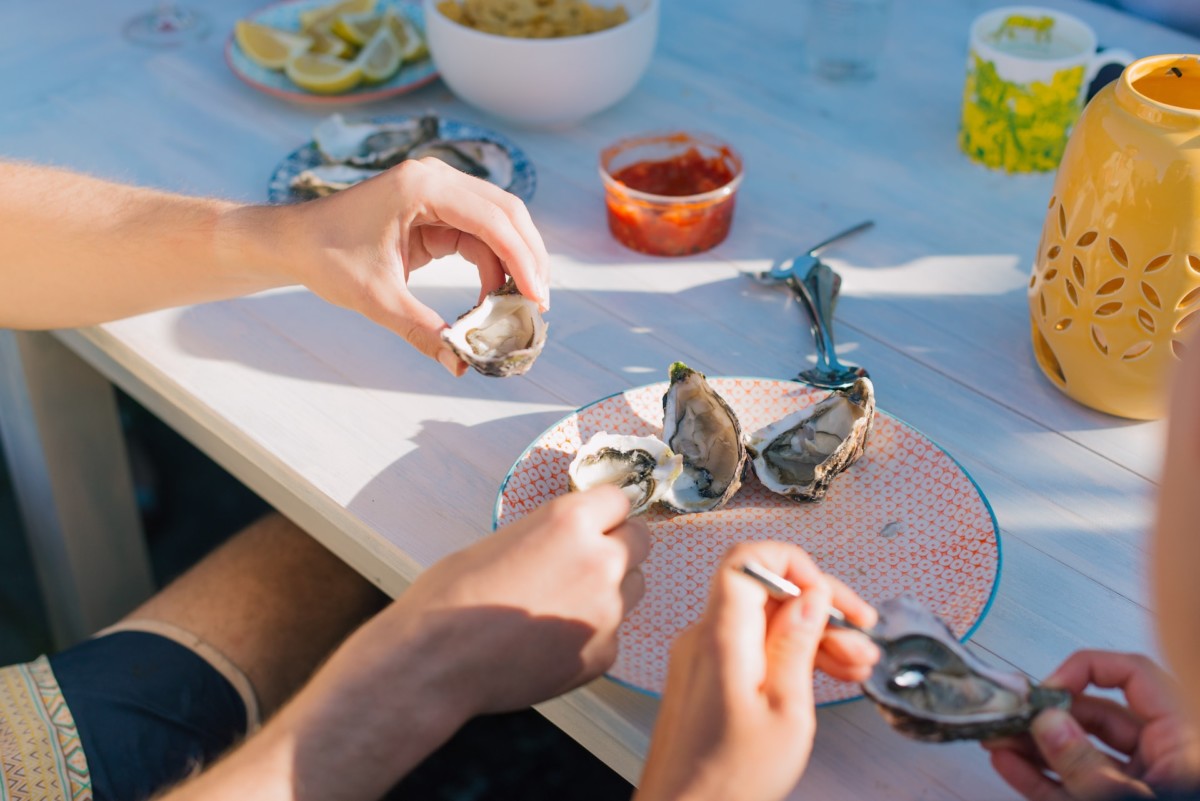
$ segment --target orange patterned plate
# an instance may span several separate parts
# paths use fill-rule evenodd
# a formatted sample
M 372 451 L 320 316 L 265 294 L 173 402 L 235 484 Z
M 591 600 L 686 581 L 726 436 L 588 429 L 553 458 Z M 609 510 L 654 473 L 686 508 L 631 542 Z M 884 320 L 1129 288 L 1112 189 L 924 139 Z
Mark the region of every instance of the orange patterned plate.
M 980 489 L 953 458 L 917 430 L 880 411 L 863 457 L 834 481 L 825 499 L 817 503 L 796 502 L 768 491 L 751 474 L 728 505 L 714 512 L 674 516 L 656 509 L 645 514 L 655 542 L 644 567 L 646 596 L 620 628 L 620 655 L 608 675 L 614 680 L 653 695 L 660 695 L 665 681 L 669 648 L 677 634 L 702 614 L 712 573 L 725 550 L 738 541 L 769 539 L 791 541 L 804 547 L 825 570 L 839 577 L 870 602 L 908 593 L 923 602 L 964 639 L 981 623 L 997 587 L 1000 569 L 1000 546 L 996 521 Z M 664 382 L 628 390 L 581 408 L 547 430 L 520 456 L 502 485 L 495 509 L 495 527 L 516 521 L 548 499 L 568 492 L 567 468 L 579 446 L 598 431 L 639 435 L 662 435 L 662 397 L 668 385 Z M 708 378 L 710 384 L 732 407 L 747 433 L 824 397 L 828 393 L 791 381 L 755 378 Z M 857 697 L 859 689 L 819 673 L 814 687 L 818 704 Z

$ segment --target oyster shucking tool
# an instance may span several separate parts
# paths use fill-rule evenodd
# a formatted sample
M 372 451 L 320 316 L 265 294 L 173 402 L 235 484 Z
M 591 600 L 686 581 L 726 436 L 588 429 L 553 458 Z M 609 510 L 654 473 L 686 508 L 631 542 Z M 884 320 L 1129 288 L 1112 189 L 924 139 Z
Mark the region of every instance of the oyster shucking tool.
M 846 621 L 840 610 L 830 609 L 830 625 L 861 631 L 879 645 L 882 657 L 861 687 L 893 728 L 914 739 L 936 742 L 970 739 L 981 740 L 1018 734 L 1027 730 L 1033 718 L 1045 708 L 1068 708 L 1072 696 L 1065 690 L 1037 685 L 1020 672 L 993 669 L 966 649 L 942 620 L 910 596 L 885 600 L 878 605 L 879 621 L 872 629 L 863 629 Z M 740 566 L 740 572 L 758 581 L 776 598 L 796 598 L 801 592 L 795 584 L 757 564 L 748 562 Z

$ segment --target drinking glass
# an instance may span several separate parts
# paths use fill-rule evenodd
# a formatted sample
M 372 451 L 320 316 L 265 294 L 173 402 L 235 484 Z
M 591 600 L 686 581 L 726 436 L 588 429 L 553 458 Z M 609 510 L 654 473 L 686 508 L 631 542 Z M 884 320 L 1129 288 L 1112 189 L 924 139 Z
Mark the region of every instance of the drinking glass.
M 891 0 L 809 0 L 809 11 L 806 29 L 806 48 L 811 68 L 820 76 L 833 80 L 866 80 L 874 76 L 878 57 L 886 37 Z
M 209 25 L 206 18 L 197 11 L 169 0 L 156 3 L 154 8 L 127 21 L 123 30 L 125 37 L 136 44 L 159 47 L 169 47 L 182 45 L 199 40 L 207 33 Z

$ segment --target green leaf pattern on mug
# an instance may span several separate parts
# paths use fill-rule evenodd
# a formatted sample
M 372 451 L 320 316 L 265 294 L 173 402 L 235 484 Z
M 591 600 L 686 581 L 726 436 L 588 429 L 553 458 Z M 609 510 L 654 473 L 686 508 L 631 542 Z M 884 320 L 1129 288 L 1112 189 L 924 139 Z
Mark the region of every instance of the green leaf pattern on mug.
M 1060 162 L 1070 130 L 1079 115 L 1084 66 L 1057 71 L 1049 83 L 1035 81 L 1027 85 L 1006 80 L 999 75 L 993 62 L 982 59 L 972 51 L 964 92 L 963 113 L 959 139 L 961 150 L 987 166 L 1014 172 L 1054 171 Z

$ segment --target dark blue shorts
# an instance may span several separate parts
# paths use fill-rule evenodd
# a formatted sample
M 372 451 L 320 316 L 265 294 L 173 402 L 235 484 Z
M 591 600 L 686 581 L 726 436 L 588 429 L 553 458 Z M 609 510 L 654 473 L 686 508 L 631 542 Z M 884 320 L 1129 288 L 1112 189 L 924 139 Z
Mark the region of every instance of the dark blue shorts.
M 96 801 L 141 801 L 182 780 L 226 751 L 247 732 L 247 704 L 228 678 L 194 650 L 161 634 L 124 629 L 86 640 L 50 658 L 50 664 L 79 731 Z

